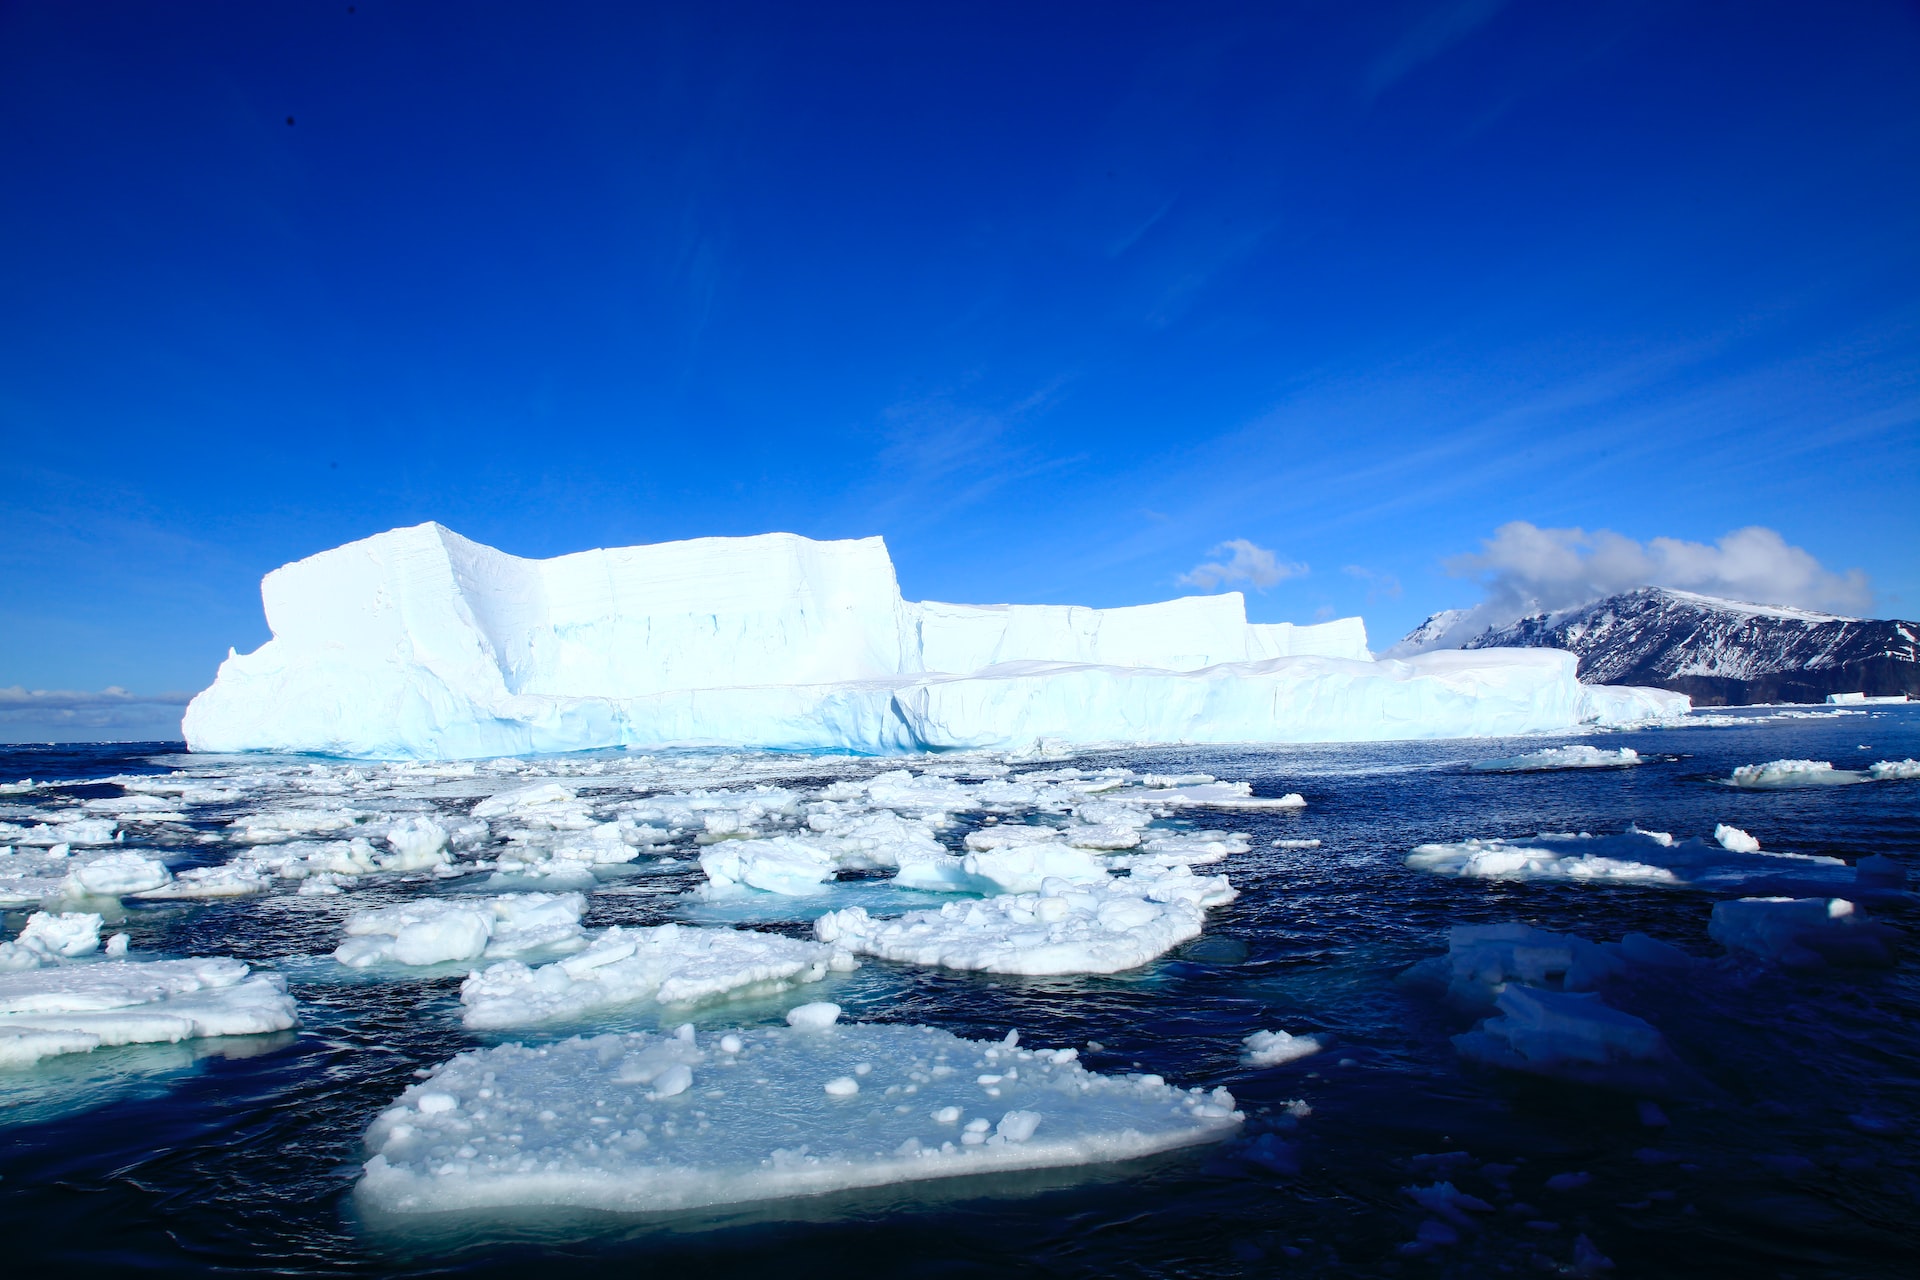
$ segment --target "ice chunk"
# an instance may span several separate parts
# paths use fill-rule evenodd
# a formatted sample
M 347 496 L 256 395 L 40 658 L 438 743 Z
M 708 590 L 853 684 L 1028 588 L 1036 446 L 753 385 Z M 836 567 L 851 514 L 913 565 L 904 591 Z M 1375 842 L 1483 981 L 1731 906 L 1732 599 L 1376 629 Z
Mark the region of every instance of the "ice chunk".
M 1574 745 L 1546 748 L 1514 756 L 1478 761 L 1471 766 L 1477 772 L 1525 772 L 1588 769 L 1619 769 L 1645 763 L 1645 758 L 1632 748 L 1621 748 L 1611 751 L 1587 745 Z
M 649 928 L 609 928 L 573 957 L 535 968 L 509 960 L 469 975 L 462 987 L 463 1020 L 470 1029 L 497 1029 L 576 1019 L 596 1010 L 650 1000 L 663 1005 L 685 1004 L 751 989 L 768 990 L 819 980 L 833 967 L 850 967 L 831 947 L 761 932 L 668 924 Z
M 1230 900 L 1235 894 L 1224 877 L 1197 877 L 1185 866 L 1082 885 L 1051 879 L 1036 893 L 1006 894 L 978 901 L 958 902 L 888 920 L 875 920 L 860 906 L 827 913 L 816 921 L 816 935 L 824 942 L 889 960 L 959 969 L 1031 975 L 1117 972 L 1140 966 L 1203 932 L 1204 908 Z
M 1875 781 L 1902 780 L 1920 778 L 1920 760 L 1909 758 L 1899 761 L 1879 761 L 1870 766 L 1869 773 Z
M 1744 851 L 1695 839 L 1676 841 L 1668 834 L 1631 829 L 1618 835 L 1544 834 L 1514 839 L 1478 839 L 1418 846 L 1405 860 L 1410 868 L 1465 878 L 1633 883 L 1685 887 L 1728 886 L 1787 875 L 1802 878 L 1846 878 L 1843 861 L 1831 857 Z
M 353 968 L 365 968 L 381 962 L 418 966 L 481 959 L 509 959 L 540 951 L 577 950 L 587 945 L 579 921 L 586 908 L 585 896 L 577 893 L 523 893 L 484 898 L 422 898 L 397 905 L 352 913 L 346 924 L 347 940 L 333 953 L 336 960 Z
M 1662 1064 L 1672 1056 L 1660 1032 L 1642 1019 L 1609 1007 L 1594 993 L 1556 991 L 1510 984 L 1495 998 L 1499 1015 L 1487 1019 L 1472 1031 L 1452 1038 L 1461 1055 L 1490 1065 L 1547 1075 L 1560 1075 L 1582 1080 L 1605 1079 L 1609 1068 L 1630 1064 Z
M 0 1064 L 24 1065 L 46 1056 L 135 1043 L 175 1042 L 192 1038 L 282 1031 L 298 1024 L 294 1004 L 277 975 L 250 975 L 248 965 L 234 959 L 219 958 L 140 962 L 113 959 L 0 974 Z
M 763 840 L 729 840 L 709 847 L 700 854 L 700 863 L 714 891 L 725 892 L 746 888 L 792 896 L 814 895 L 838 872 L 839 864 L 834 852 L 813 841 L 794 836 L 781 836 Z
M 797 1006 L 786 1013 L 786 1021 L 792 1027 L 819 1030 L 835 1025 L 841 1014 L 841 1006 L 830 1002 L 814 1002 Z
M 45 964 L 88 954 L 98 949 L 102 917 L 96 913 L 53 913 L 41 911 L 31 914 L 18 939 L 0 945 L 0 972 L 38 968 Z
M 1708 935 L 1729 949 L 1793 968 L 1813 968 L 1828 965 L 1892 965 L 1894 958 L 1896 936 L 1890 928 L 1872 921 L 1848 899 L 1743 898 L 1714 904 Z
M 1737 766 L 1727 782 L 1736 787 L 1763 789 L 1782 789 L 1854 784 L 1869 780 L 1868 775 L 1857 771 L 1836 769 L 1830 762 L 1794 759 L 1784 759 L 1762 764 Z
M 1317 1038 L 1309 1035 L 1296 1036 L 1284 1030 L 1270 1031 L 1263 1030 L 1254 1032 L 1243 1040 L 1244 1049 L 1241 1058 L 1243 1064 L 1257 1068 L 1273 1067 L 1317 1053 L 1323 1046 Z
M 464 758 L 692 742 L 884 752 L 965 747 L 1017 752 L 1101 742 L 1330 741 L 1547 732 L 1682 714 L 1689 702 L 1669 692 L 1580 685 L 1572 655 L 1549 649 L 1447 651 L 1374 662 L 1357 618 L 1308 628 L 1248 624 L 1237 592 L 1106 611 L 1054 606 L 971 606 L 904 602 L 881 541 L 818 542 L 783 534 L 592 551 L 541 561 L 520 560 L 428 524 L 381 534 L 275 570 L 261 584 L 272 639 L 253 654 L 231 656 L 186 712 L 182 730 L 195 751 L 286 750 L 369 757 Z M 1220 797 L 1188 802 L 1278 806 L 1283 801 Z
M 1759 840 L 1742 829 L 1725 824 L 1717 824 L 1714 833 L 1715 840 L 1724 848 L 1734 853 L 1760 853 L 1761 846 Z
M 393 856 L 383 861 L 383 869 L 394 871 L 427 869 L 447 862 L 449 831 L 430 817 L 413 816 L 404 819 L 389 829 L 385 840 L 394 851 Z
M 103 897 L 118 897 L 158 889 L 167 883 L 171 877 L 163 863 L 130 851 L 110 854 L 83 864 L 72 875 L 72 887 L 82 893 Z
M 1151 1077 L 1104 1077 L 1059 1054 L 965 1041 L 929 1027 L 842 1024 L 821 1031 L 778 1027 L 732 1031 L 739 1047 L 716 1052 L 692 1040 L 638 1033 L 574 1039 L 536 1049 L 511 1044 L 458 1056 L 400 1097 L 368 1130 L 369 1161 L 356 1191 L 366 1205 L 390 1212 L 475 1211 L 530 1204 L 641 1212 L 749 1202 L 952 1176 L 1123 1160 L 1231 1136 L 1242 1119 L 1227 1091 L 1181 1090 Z M 1002 1076 L 991 1099 L 967 1069 L 934 1074 L 936 1064 L 972 1064 L 991 1050 Z M 660 1086 L 678 1068 L 699 1083 L 670 1095 Z M 913 1088 L 913 1105 L 895 1108 L 878 1099 Z M 431 1112 L 420 1104 L 429 1097 L 447 1097 L 455 1105 Z
M 981 891 L 989 893 L 1035 893 L 1051 878 L 1078 884 L 1094 884 L 1108 880 L 1109 873 L 1103 860 L 1089 851 L 1059 843 L 1023 843 L 1013 846 L 966 854 L 960 861 L 962 871 L 974 880 Z

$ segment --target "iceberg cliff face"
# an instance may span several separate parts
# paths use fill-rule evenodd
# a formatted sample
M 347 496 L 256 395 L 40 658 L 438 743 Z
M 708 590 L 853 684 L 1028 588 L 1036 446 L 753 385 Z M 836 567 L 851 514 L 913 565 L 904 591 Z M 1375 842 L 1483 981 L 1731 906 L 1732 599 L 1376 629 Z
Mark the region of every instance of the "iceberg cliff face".
M 1248 624 L 1238 592 L 1107 611 L 1067 606 L 974 606 L 903 601 L 884 542 L 877 538 L 823 543 L 784 533 L 596 550 L 540 561 L 512 557 L 431 523 L 381 534 L 283 567 L 266 576 L 261 592 L 274 638 L 250 655 L 232 654 L 185 714 L 186 739 L 194 751 L 283 750 L 382 758 L 453 758 L 672 743 L 884 752 L 953 747 L 1022 747 L 1044 737 L 1069 742 L 1303 742 L 1522 733 L 1675 714 L 1687 704 L 1674 694 L 1578 685 L 1572 656 L 1548 650 L 1449 652 L 1375 663 L 1359 618 L 1306 627 Z

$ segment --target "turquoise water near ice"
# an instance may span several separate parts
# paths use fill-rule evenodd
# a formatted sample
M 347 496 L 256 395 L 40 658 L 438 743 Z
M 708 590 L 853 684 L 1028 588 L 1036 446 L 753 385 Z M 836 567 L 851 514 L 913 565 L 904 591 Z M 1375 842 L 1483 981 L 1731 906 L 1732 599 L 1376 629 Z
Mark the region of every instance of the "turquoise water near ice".
M 359 890 L 330 911 L 266 900 L 136 906 L 125 924 L 138 951 L 235 956 L 288 973 L 304 1025 L 280 1036 L 95 1052 L 0 1076 L 0 1224 L 11 1274 L 200 1274 L 217 1269 L 309 1275 L 494 1275 L 564 1264 L 570 1274 L 869 1275 L 1454 1276 L 1597 1273 L 1603 1256 L 1619 1275 L 1905 1276 L 1920 1245 L 1920 957 L 1909 947 L 1894 968 L 1787 972 L 1729 958 L 1705 935 L 1712 896 L 1673 888 L 1447 880 L 1407 869 L 1404 855 L 1420 842 L 1554 830 L 1710 832 L 1720 821 L 1749 830 L 1771 851 L 1894 858 L 1920 882 L 1920 781 L 1760 792 L 1722 785 L 1735 766 L 1793 757 L 1853 765 L 1920 755 L 1920 708 L 1877 708 L 1861 715 L 1790 718 L 1756 710 L 1717 724 L 1588 738 L 1659 757 L 1632 770 L 1475 774 L 1468 763 L 1543 746 L 1541 740 L 1101 753 L 1072 763 L 1247 779 L 1262 796 L 1301 791 L 1307 809 L 1208 815 L 1254 837 L 1254 849 L 1220 864 L 1242 897 L 1210 915 L 1206 935 L 1142 970 L 1109 978 L 1023 979 L 870 963 L 808 991 L 863 1020 L 930 1023 L 963 1035 L 1078 1047 L 1092 1069 L 1153 1071 L 1178 1084 L 1226 1085 L 1250 1117 L 1235 1141 L 1105 1169 L 969 1179 L 658 1219 L 555 1213 L 369 1221 L 351 1198 L 366 1124 L 423 1069 L 486 1042 L 458 1024 L 458 975 L 368 982 L 285 958 L 330 951 L 343 911 L 400 890 Z M 1393 977 L 1444 948 L 1448 924 L 1511 920 L 1600 939 L 1640 929 L 1701 957 L 1687 982 L 1626 983 L 1608 1001 L 1659 1026 L 1689 1073 L 1686 1085 L 1658 1097 L 1493 1071 L 1461 1061 L 1448 1040 L 1473 1020 Z M 70 779 L 57 797 L 119 795 L 102 777 L 174 767 L 171 747 L 0 748 L 0 776 Z M 617 880 L 592 900 L 591 925 L 689 918 L 675 894 L 700 880 L 690 858 L 680 869 Z M 1268 1071 L 1240 1065 L 1240 1039 L 1268 1027 L 1322 1036 L 1324 1052 Z M 1445 1224 L 1406 1192 L 1445 1179 L 1492 1207 Z M 721 1005 L 693 1016 L 703 1026 L 776 1019 L 789 1000 Z M 756 903 L 756 926 L 804 930 L 808 906 Z M 1893 897 L 1872 912 L 1913 937 L 1920 910 Z M 194 819 L 215 830 L 234 814 L 214 808 Z M 1272 848 L 1280 838 L 1321 840 L 1315 849 Z

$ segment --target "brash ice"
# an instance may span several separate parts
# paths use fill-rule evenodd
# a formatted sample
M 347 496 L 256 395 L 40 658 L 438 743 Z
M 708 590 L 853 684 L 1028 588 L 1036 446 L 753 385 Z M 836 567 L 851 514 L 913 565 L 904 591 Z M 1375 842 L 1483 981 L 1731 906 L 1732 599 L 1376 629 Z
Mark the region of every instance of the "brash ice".
M 694 745 L 891 752 L 951 748 L 1018 749 L 1048 739 L 1070 744 L 1366 741 L 1542 732 L 1679 715 L 1689 702 L 1665 691 L 1579 685 L 1572 655 L 1544 649 L 1436 652 L 1404 660 L 1374 660 L 1358 617 L 1312 626 L 1249 623 L 1238 592 L 1108 610 L 1056 605 L 965 605 L 904 601 L 882 539 L 819 541 L 782 533 L 587 551 L 545 560 L 521 560 L 429 523 L 379 534 L 287 565 L 265 576 L 261 590 L 273 639 L 249 655 L 231 654 L 185 714 L 184 735 L 194 751 L 298 751 L 371 758 L 467 758 L 638 745 Z

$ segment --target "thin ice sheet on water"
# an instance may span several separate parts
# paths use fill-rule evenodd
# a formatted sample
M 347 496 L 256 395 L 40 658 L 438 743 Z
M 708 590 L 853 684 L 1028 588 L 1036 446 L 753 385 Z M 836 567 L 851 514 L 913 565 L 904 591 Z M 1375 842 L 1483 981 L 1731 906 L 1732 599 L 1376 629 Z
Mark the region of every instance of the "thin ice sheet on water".
M 1128 1159 L 1230 1136 L 1242 1119 L 1227 1091 L 1178 1090 L 1154 1076 L 1111 1077 L 1088 1072 L 1073 1053 L 973 1042 L 921 1025 L 754 1028 L 720 1035 L 608 1035 L 536 1048 L 509 1045 L 459 1056 L 407 1091 L 368 1130 L 369 1160 L 357 1191 L 363 1202 L 383 1211 L 415 1212 L 551 1205 L 642 1212 L 750 1202 L 970 1174 L 1091 1164 Z
M 24 1065 L 53 1054 L 86 1052 L 96 1047 L 280 1031 L 298 1025 L 294 1004 L 278 976 L 251 974 L 246 964 L 226 957 L 152 961 L 100 960 L 0 974 L 0 1065 Z

